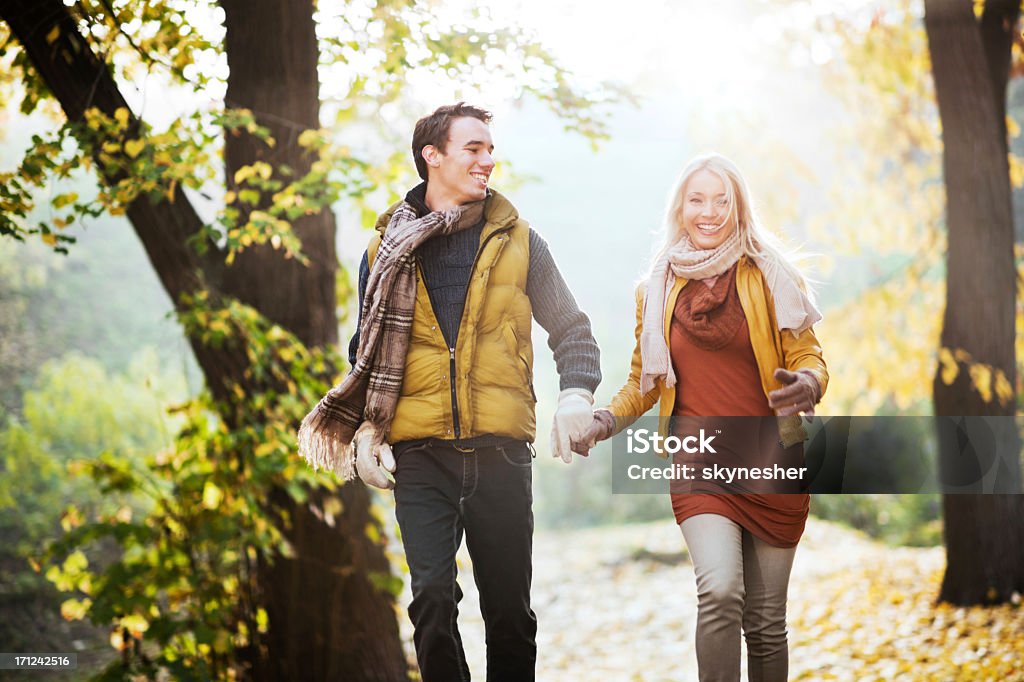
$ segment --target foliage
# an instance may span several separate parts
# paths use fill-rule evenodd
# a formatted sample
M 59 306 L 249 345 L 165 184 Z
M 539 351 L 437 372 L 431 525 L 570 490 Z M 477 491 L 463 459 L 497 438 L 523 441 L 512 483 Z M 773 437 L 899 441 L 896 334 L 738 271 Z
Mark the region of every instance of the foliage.
M 143 512 L 88 515 L 73 506 L 63 517 L 69 532 L 50 547 L 48 576 L 61 590 L 75 593 L 61 608 L 66 618 L 89 618 L 97 624 L 114 624 L 110 643 L 123 652 L 123 662 L 112 664 L 109 675 L 170 673 L 175 679 L 220 679 L 240 672 L 233 654 L 237 648 L 256 647 L 267 626 L 267 615 L 258 605 L 255 578 L 257 564 L 292 552 L 279 531 L 283 520 L 267 501 L 267 491 L 279 487 L 301 502 L 313 486 L 335 487 L 295 457 L 294 425 L 327 387 L 321 379 L 337 359 L 305 348 L 280 327 L 268 323 L 250 308 L 234 303 L 215 309 L 200 297 L 183 318 L 187 333 L 199 335 L 205 343 L 243 342 L 249 356 L 251 372 L 269 388 L 246 396 L 238 386 L 231 406 L 216 405 L 206 393 L 175 410 L 184 423 L 172 447 L 165 448 L 138 461 L 108 454 L 74 464 L 76 472 L 87 476 L 102 494 L 126 495 L 144 501 Z M 107 566 L 92 566 L 88 558 L 89 548 L 102 539 L 116 542 L 121 555 Z
M 893 407 L 900 413 L 930 412 L 930 385 L 938 369 L 941 379 L 950 384 L 961 370 L 968 372 L 977 391 L 987 400 L 1004 403 L 1020 392 L 1020 386 L 1012 387 L 1002 373 L 974 360 L 961 348 L 939 348 L 939 332 L 945 296 L 944 281 L 945 234 L 942 174 L 942 140 L 920 3 L 903 0 L 897 3 L 870 3 L 857 10 L 820 16 L 817 26 L 820 35 L 828 36 L 839 52 L 828 68 L 833 91 L 847 104 L 853 122 L 845 128 L 850 148 L 859 148 L 861 153 L 839 160 L 845 166 L 853 166 L 863 178 L 854 192 L 846 174 L 830 193 L 831 210 L 819 217 L 822 226 L 828 226 L 839 251 L 862 255 L 872 263 L 873 275 L 866 290 L 841 304 L 820 326 L 828 351 L 860 370 L 860 381 L 829 386 L 829 404 L 840 404 L 848 414 L 866 414 Z M 1024 186 L 1020 159 L 1010 153 L 1011 178 L 1016 188 Z M 1021 50 L 1015 44 L 1013 72 L 1021 70 Z M 1011 138 L 1020 132 L 1012 118 L 1008 121 Z M 1018 327 L 1024 324 L 1018 305 Z
M 97 361 L 74 352 L 44 365 L 33 387 L 24 396 L 24 409 L 18 418 L 9 415 L 0 433 L 0 527 L 0 601 L 9 609 L 5 624 L 0 625 L 0 639 L 15 650 L 28 650 L 43 643 L 21 640 L 29 634 L 16 631 L 18 604 L 56 599 L 39 576 L 27 570 L 30 561 L 36 564 L 44 544 L 72 517 L 61 513 L 72 498 L 85 513 L 130 514 L 140 503 L 130 496 L 103 496 L 85 479 L 69 474 L 69 463 L 79 458 L 91 458 L 102 452 L 104 457 L 132 460 L 144 452 L 167 447 L 174 424 L 163 413 L 169 401 L 181 398 L 182 386 L 157 369 L 155 352 L 149 350 L 138 353 L 127 372 L 111 375 Z
M 796 576 L 790 598 L 799 605 L 790 617 L 794 669 L 790 677 L 795 680 L 954 680 L 1023 680 L 1020 663 L 1024 655 L 1024 615 L 1018 595 L 1014 603 L 995 607 L 958 608 L 933 602 L 941 581 L 943 565 L 941 550 L 895 549 L 864 545 L 846 549 L 852 557 L 842 558 L 833 549 L 832 560 L 843 567 L 802 586 Z
M 73 351 L 99 362 L 109 372 L 142 378 L 131 368 L 143 346 L 157 354 L 152 362 L 166 368 L 177 367 L 195 376 L 185 342 L 174 322 L 166 316 L 172 305 L 144 259 L 142 248 L 125 229 L 123 219 L 105 218 L 92 221 L 68 256 L 55 256 L 45 244 L 33 240 L 26 244 L 0 239 L 0 411 L 21 416 L 23 398 L 33 387 L 44 363 L 59 359 Z M 74 189 L 83 189 L 83 182 L 74 184 Z
M 361 211 L 366 225 L 374 208 L 395 195 L 395 182 L 409 180 L 405 151 L 380 157 L 379 148 L 405 150 L 405 132 L 423 107 L 409 96 L 408 82 L 434 78 L 468 87 L 483 83 L 503 97 L 520 97 L 525 91 L 547 103 L 572 128 L 595 142 L 606 135 L 600 103 L 626 95 L 620 87 L 601 83 L 581 93 L 551 55 L 521 30 L 498 27 L 479 9 L 460 17 L 430 4 L 399 2 L 318 3 L 321 69 L 331 92 L 324 94 L 325 109 L 334 112 L 335 125 L 323 130 L 307 130 L 291 121 L 274 121 L 295 130 L 299 143 L 313 154 L 313 170 L 297 178 L 294 169 L 262 163 L 243 169 L 225 183 L 232 191 L 218 190 L 223 133 L 250 132 L 272 147 L 277 143 L 258 122 L 263 113 L 245 110 L 226 100 L 223 107 L 200 106 L 180 114 L 165 126 L 149 127 L 123 106 L 109 116 L 90 108 L 82 121 L 67 122 L 56 134 L 35 137 L 17 172 L 0 173 L 0 234 L 20 239 L 36 234 L 59 252 L 74 240 L 65 229 L 83 216 L 121 213 L 139 195 L 172 201 L 179 186 L 224 197 L 217 221 L 201 237 L 221 237 L 215 243 L 228 247 L 224 256 L 230 260 L 237 249 L 268 242 L 294 256 L 301 251 L 288 222 L 300 215 L 314 213 L 344 196 Z M 204 93 L 223 99 L 226 68 L 221 50 L 223 11 L 211 0 L 201 2 L 88 0 L 71 9 L 120 82 L 137 82 L 144 73 L 181 91 L 183 101 L 198 103 L 194 95 Z M 81 168 L 88 171 L 94 165 L 105 185 L 93 200 L 81 201 L 76 193 L 61 193 L 46 199 L 55 210 L 68 209 L 30 225 L 25 222 L 41 191 Z M 51 95 L 13 41 L 2 41 L 5 51 L 14 53 L 7 79 L 25 90 L 22 111 L 27 114 Z M 377 116 L 381 106 L 392 113 L 388 122 Z M 363 200 L 372 191 L 377 202 L 370 204 Z M 350 137 L 356 148 L 340 141 Z
M 859 150 L 835 161 L 843 170 L 827 196 L 830 209 L 817 218 L 820 232 L 830 234 L 831 248 L 867 265 L 872 275 L 860 292 L 832 309 L 820 326 L 820 337 L 829 356 L 842 359 L 844 366 L 857 368 L 857 380 L 831 383 L 827 399 L 832 408 L 847 414 L 873 414 L 884 408 L 904 414 L 930 412 L 930 388 L 936 365 L 944 286 L 942 277 L 945 234 L 942 228 L 941 138 L 931 79 L 927 43 L 917 6 L 909 0 L 820 16 L 817 29 L 835 44 L 835 58 L 826 67 L 830 88 L 846 106 L 848 119 L 839 129 L 847 148 Z
M 839 522 L 866 533 L 873 538 L 880 539 L 891 545 L 930 546 L 941 544 L 942 536 L 940 497 L 936 494 L 868 494 L 860 495 L 842 494 L 838 495 L 814 495 L 811 499 L 811 513 L 819 518 Z

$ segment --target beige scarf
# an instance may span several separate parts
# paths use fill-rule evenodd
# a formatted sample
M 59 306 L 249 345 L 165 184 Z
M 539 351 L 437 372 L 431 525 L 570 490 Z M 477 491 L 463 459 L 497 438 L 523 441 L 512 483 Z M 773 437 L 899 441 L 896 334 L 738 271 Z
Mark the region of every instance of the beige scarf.
M 722 244 L 712 250 L 696 250 L 686 235 L 656 262 L 649 277 L 644 303 L 640 344 L 642 363 L 640 390 L 645 394 L 653 389 L 658 379 L 662 379 L 666 387 L 675 386 L 676 378 L 671 362 L 664 329 L 667 299 L 677 278 L 701 280 L 724 274 L 744 253 L 737 229 Z M 774 299 L 777 324 L 780 330 L 789 329 L 796 336 L 808 329 L 822 317 L 800 285 L 781 265 L 771 258 L 755 257 L 754 261 L 764 277 Z

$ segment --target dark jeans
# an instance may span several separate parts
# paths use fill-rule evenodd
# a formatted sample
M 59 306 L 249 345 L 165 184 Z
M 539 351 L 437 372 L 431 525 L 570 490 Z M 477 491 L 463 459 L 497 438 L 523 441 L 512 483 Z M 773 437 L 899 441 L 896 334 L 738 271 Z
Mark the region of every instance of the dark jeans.
M 532 455 L 527 443 L 479 448 L 465 453 L 443 442 L 398 449 L 395 493 L 396 511 L 411 577 L 413 599 L 408 612 L 414 627 L 414 641 L 423 682 L 468 682 L 470 675 L 457 625 L 458 603 L 463 595 L 457 583 L 456 554 L 465 532 L 486 631 L 488 682 L 529 682 L 535 679 L 536 645 L 536 617 L 529 604 L 532 575 Z

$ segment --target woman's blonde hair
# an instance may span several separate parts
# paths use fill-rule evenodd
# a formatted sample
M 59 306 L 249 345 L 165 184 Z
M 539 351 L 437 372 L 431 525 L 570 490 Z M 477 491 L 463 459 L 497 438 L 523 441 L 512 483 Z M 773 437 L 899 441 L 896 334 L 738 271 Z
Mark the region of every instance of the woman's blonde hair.
M 690 178 L 699 171 L 706 170 L 718 176 L 724 184 L 729 217 L 735 216 L 743 253 L 751 258 L 763 258 L 773 261 L 805 288 L 809 296 L 813 296 L 809 283 L 793 263 L 802 259 L 796 251 L 787 251 L 777 237 L 762 226 L 755 212 L 746 183 L 736 165 L 725 156 L 715 153 L 696 156 L 687 164 L 672 187 L 663 221 L 665 240 L 652 261 L 652 268 L 682 239 L 685 233 L 682 217 L 685 190 Z

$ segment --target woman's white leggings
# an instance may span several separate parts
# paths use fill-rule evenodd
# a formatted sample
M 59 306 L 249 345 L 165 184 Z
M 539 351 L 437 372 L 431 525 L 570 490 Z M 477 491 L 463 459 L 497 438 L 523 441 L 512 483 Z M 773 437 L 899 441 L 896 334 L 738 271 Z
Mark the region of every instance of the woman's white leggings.
M 788 674 L 788 651 L 786 612 L 788 582 L 796 548 L 780 548 L 769 545 L 731 520 L 717 514 L 700 514 L 686 519 L 680 524 L 696 574 L 698 601 L 696 648 L 700 682 L 738 682 L 740 678 L 740 633 L 742 628 L 748 651 L 748 678 L 750 682 L 785 682 Z

